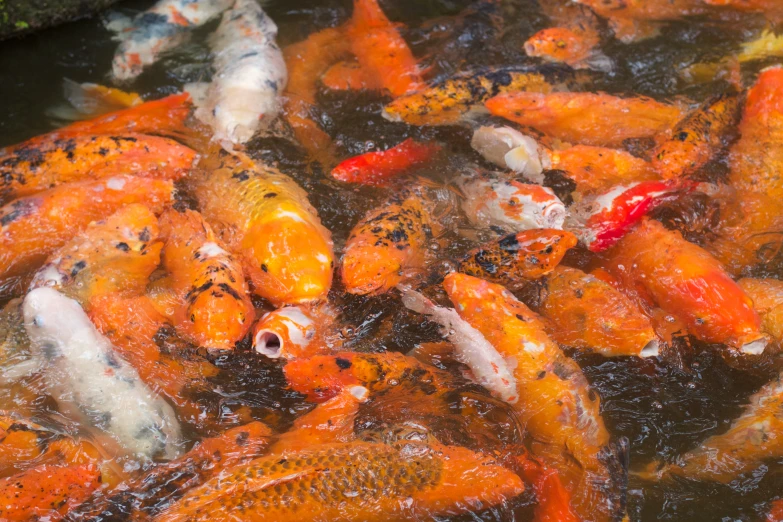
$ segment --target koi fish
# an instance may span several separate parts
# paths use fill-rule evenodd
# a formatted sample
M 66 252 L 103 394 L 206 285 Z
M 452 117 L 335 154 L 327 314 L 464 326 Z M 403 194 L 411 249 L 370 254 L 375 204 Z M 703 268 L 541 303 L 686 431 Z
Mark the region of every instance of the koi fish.
M 415 93 L 399 97 L 385 106 L 383 116 L 392 121 L 400 121 L 412 125 L 448 125 L 458 122 L 473 106 L 479 106 L 491 98 L 506 93 L 522 91 L 548 93 L 552 91 L 552 87 L 543 74 L 536 72 L 528 72 L 510 69 L 482 70 L 455 76 L 428 88 L 423 88 Z
M 26 278 L 28 272 L 37 268 L 51 252 L 64 244 L 91 222 L 106 218 L 125 205 L 136 203 L 144 204 L 154 212 L 160 213 L 164 205 L 171 201 L 173 194 L 173 185 L 170 181 L 124 176 L 102 180 L 73 183 L 53 188 L 35 195 L 17 199 L 0 208 L 0 287 L 10 288 Z
M 763 331 L 768 334 L 777 342 L 783 341 L 783 296 L 783 282 L 775 279 L 762 279 L 744 278 L 736 282 L 739 286 L 752 301 L 754 310 L 758 313 L 761 319 Z
M 41 426 L 25 419 L 19 419 L 4 415 L 0 415 L 0 477 L 7 477 L 25 469 L 24 465 L 36 461 L 45 451 L 47 441 L 53 438 L 53 433 Z
M 411 441 L 391 445 L 357 441 L 351 443 L 317 445 L 296 451 L 284 451 L 255 460 L 188 492 L 184 498 L 161 517 L 160 522 L 207 520 L 226 517 L 230 513 L 242 512 L 247 520 L 281 520 L 293 518 L 303 521 L 334 520 L 358 521 L 393 520 L 418 520 L 439 516 L 457 515 L 479 506 L 492 506 L 521 493 L 525 489 L 520 478 L 491 459 L 461 447 Z
M 63 466 L 43 465 L 0 480 L 0 519 L 9 521 L 48 520 L 58 519 L 86 498 L 101 485 L 101 475 L 97 467 L 93 465 Z
M 547 331 L 554 340 L 560 344 L 581 349 L 588 349 L 609 357 L 632 355 L 642 357 L 658 356 L 660 344 L 649 318 L 626 296 L 609 284 L 578 269 L 558 265 L 544 280 L 540 313 L 548 320 Z
M 17 147 L 0 164 L 0 195 L 5 199 L 27 196 L 70 182 L 102 179 L 132 171 L 138 176 L 174 180 L 185 175 L 193 164 L 197 156 L 193 150 L 167 138 L 139 135 L 109 136 L 88 136 L 67 138 L 41 143 L 40 147 Z
M 0 311 L 0 367 L 4 370 L 0 376 L 0 384 L 7 385 L 21 378 L 32 374 L 40 368 L 40 362 L 31 356 L 29 342 L 26 332 L 21 308 L 22 300 L 18 298 L 9 301 Z M 1 457 L 0 462 L 4 462 Z
M 262 125 L 272 121 L 280 110 L 279 94 L 285 87 L 287 79 L 286 65 L 281 51 L 276 42 L 277 27 L 255 0 L 235 0 L 233 6 L 224 13 L 221 23 L 212 37 L 211 44 L 215 72 L 212 82 L 208 87 L 204 101 L 197 104 L 196 117 L 213 128 L 213 139 L 221 144 L 228 150 L 233 150 L 233 146 L 248 142 Z
M 780 458 L 783 454 L 783 439 L 779 435 L 783 429 L 783 421 L 780 417 L 780 412 L 783 407 L 783 376 L 779 375 L 749 398 L 749 404 L 726 432 L 712 436 L 700 444 L 697 448 L 679 456 L 676 463 L 661 466 L 654 462 L 638 475 L 647 478 L 669 478 L 673 476 L 682 476 L 698 480 L 712 481 L 726 484 L 735 479 L 740 474 L 749 472 L 761 466 L 764 461 Z
M 195 179 L 194 190 L 204 216 L 230 250 L 240 258 L 256 294 L 269 300 L 274 305 L 295 304 L 324 299 L 331 285 L 333 266 L 333 246 L 330 233 L 322 225 L 315 210 L 308 201 L 307 195 L 292 179 L 273 168 L 256 162 L 243 155 L 231 155 L 221 152 L 206 163 L 203 172 Z
M 607 255 L 609 262 L 606 268 L 621 281 L 624 286 L 635 289 L 665 311 L 678 318 L 686 324 L 690 333 L 706 342 L 726 344 L 743 353 L 756 354 L 763 353 L 768 338 L 760 332 L 761 322 L 753 307 L 752 301 L 730 277 L 716 259 L 702 248 L 683 239 L 680 233 L 666 230 L 658 221 L 646 219 L 621 239 Z
M 572 230 L 591 251 L 599 252 L 612 246 L 650 211 L 668 199 L 694 188 L 694 183 L 671 180 L 669 181 L 649 181 L 617 186 L 607 193 L 586 198 L 571 211 Z
M 384 293 L 403 281 L 403 270 L 421 267 L 424 261 L 426 244 L 432 237 L 432 219 L 427 209 L 428 201 L 421 189 L 410 189 L 391 197 L 385 204 L 369 213 L 354 226 L 345 245 L 341 266 L 341 277 L 347 292 L 362 295 Z
M 327 304 L 311 306 L 290 306 L 277 309 L 262 316 L 254 328 L 253 337 L 253 347 L 255 351 L 272 359 L 282 357 L 286 359 L 291 359 L 328 353 L 339 347 L 340 341 L 334 334 L 336 310 Z
M 200 441 L 188 452 L 170 462 L 159 464 L 140 477 L 129 480 L 110 492 L 98 491 L 66 515 L 65 521 L 97 522 L 113 517 L 136 519 L 153 516 L 181 498 L 189 488 L 199 486 L 222 471 L 240 465 L 264 454 L 267 450 L 272 439 L 272 431 L 261 422 L 252 422 L 245 425 L 232 428 L 217 436 Z
M 480 228 L 487 228 L 508 233 L 532 229 L 547 228 L 562 229 L 566 218 L 565 206 L 550 188 L 520 182 L 515 180 L 506 181 L 478 178 L 480 179 L 458 181 L 461 191 L 466 195 L 461 206 L 471 223 Z
M 330 67 L 321 77 L 321 81 L 325 87 L 331 90 L 341 91 L 380 90 L 381 86 L 376 77 L 366 71 L 355 61 L 342 60 L 336 63 Z
M 137 93 L 125 91 L 93 83 L 78 83 L 66 78 L 63 82 L 63 92 L 69 106 L 57 106 L 48 110 L 46 113 L 65 120 L 82 120 L 86 118 L 95 117 L 108 113 L 129 108 L 142 104 L 143 100 Z
M 622 150 L 609 148 L 584 145 L 575 146 L 558 150 L 552 150 L 549 155 L 552 168 L 564 171 L 568 178 L 575 182 L 577 192 L 584 196 L 608 192 L 617 185 L 627 185 L 633 183 L 651 181 L 659 178 L 649 163 Z
M 409 138 L 399 144 L 384 151 L 372 151 L 343 161 L 331 170 L 331 176 L 338 181 L 368 185 L 384 185 L 394 178 L 413 168 L 429 161 L 442 149 L 439 145 L 430 143 L 421 143 Z
M 725 147 L 727 135 L 734 127 L 740 116 L 740 97 L 736 94 L 731 93 L 720 95 L 706 102 L 700 107 L 685 117 L 672 131 L 672 137 L 659 145 L 651 154 L 653 167 L 663 179 L 672 179 L 691 176 Z
M 118 35 L 121 42 L 114 55 L 112 66 L 113 75 L 116 80 L 127 81 L 135 78 L 148 66 L 155 62 L 163 53 L 175 47 L 181 43 L 189 30 L 207 23 L 232 6 L 233 0 L 160 0 L 151 8 L 135 17 L 130 26 Z
M 539 143 L 535 139 L 507 126 L 498 127 L 482 126 L 474 132 L 471 142 L 472 148 L 478 152 L 488 161 L 503 168 L 508 168 L 522 175 L 527 179 L 537 184 L 541 184 L 545 181 L 543 171 L 552 168 L 551 152 Z
M 361 66 L 368 74 L 377 78 L 381 88 L 395 98 L 420 90 L 425 87 L 417 62 L 406 42 L 399 33 L 396 26 L 386 16 L 376 0 L 354 0 L 352 17 L 346 28 L 346 34 L 350 40 L 351 50 Z
M 438 306 L 421 294 L 409 288 L 400 288 L 404 305 L 415 312 L 425 315 L 440 325 L 441 333 L 453 343 L 458 360 L 469 367 L 477 383 L 489 390 L 496 396 L 511 405 L 517 401 L 517 388 L 516 381 L 505 360 L 480 332 L 474 328 L 463 319 L 452 309 Z
M 445 277 L 443 285 L 457 312 L 488 339 L 502 356 L 517 361 L 513 371 L 516 379 L 519 399 L 513 407 L 530 436 L 534 439 L 533 453 L 556 468 L 574 496 L 573 507 L 585 520 L 609 520 L 623 505 L 617 491 L 611 491 L 613 477 L 601 457 L 603 449 L 609 444 L 609 436 L 599 412 L 599 397 L 589 386 L 579 366 L 564 355 L 558 346 L 547 336 L 541 319 L 503 287 L 464 274 L 452 273 Z
M 65 407 L 70 406 L 68 396 L 79 411 L 90 418 L 90 424 L 112 435 L 128 451 L 151 458 L 160 453 L 171 459 L 178 453 L 177 446 L 181 441 L 179 425 L 173 410 L 163 399 L 156 397 L 141 381 L 136 370 L 114 352 L 111 343 L 97 331 L 79 304 L 50 288 L 37 288 L 26 295 L 23 306 L 26 329 L 32 345 L 47 360 L 46 381 L 51 394 Z
M 172 301 L 170 318 L 180 336 L 198 346 L 230 350 L 248 331 L 255 317 L 254 309 L 239 261 L 226 251 L 222 243 L 210 227 L 197 212 L 187 210 L 181 213 L 174 210 L 169 210 L 161 216 L 161 232 L 166 241 L 162 254 L 163 265 L 168 275 L 155 285 Z
M 740 11 L 763 13 L 773 24 L 777 25 L 783 18 L 783 7 L 775 0 L 703 0 L 705 4 L 713 6 L 726 7 Z
M 485 105 L 492 114 L 525 126 L 530 126 L 552 137 L 569 142 L 607 147 L 621 146 L 624 140 L 632 138 L 652 138 L 668 131 L 683 117 L 681 111 L 677 106 L 661 103 L 645 97 L 621 98 L 602 93 L 559 92 L 546 94 L 534 92 L 514 92 L 498 95 L 486 101 Z
M 779 522 L 783 521 L 783 501 L 779 500 L 775 500 L 772 504 L 770 511 L 767 516 L 766 522 Z
M 310 35 L 304 40 L 286 47 L 283 52 L 289 78 L 285 93 L 284 115 L 291 127 L 297 140 L 311 157 L 318 159 L 327 164 L 333 165 L 336 152 L 331 139 L 315 121 L 314 112 L 318 82 L 329 67 L 350 52 L 351 44 L 341 28 L 328 28 Z
M 554 229 L 532 229 L 509 235 L 481 246 L 469 252 L 459 265 L 459 272 L 513 288 L 523 286 L 527 282 L 538 279 L 551 272 L 557 267 L 568 250 L 576 246 L 577 238 L 570 232 Z
M 145 205 L 133 204 L 122 208 L 107 218 L 89 224 L 83 232 L 79 233 L 51 254 L 44 265 L 34 276 L 30 289 L 42 287 L 52 287 L 80 303 L 85 310 L 89 311 L 95 298 L 106 295 L 143 294 L 150 276 L 160 263 L 160 255 L 163 244 L 159 239 L 158 220 Z

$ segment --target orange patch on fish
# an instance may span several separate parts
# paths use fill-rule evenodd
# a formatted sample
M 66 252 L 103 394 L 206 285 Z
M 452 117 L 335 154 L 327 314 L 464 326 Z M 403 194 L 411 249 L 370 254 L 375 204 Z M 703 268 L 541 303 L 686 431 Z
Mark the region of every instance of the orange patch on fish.
M 334 338 L 335 318 L 336 312 L 327 304 L 317 304 L 309 306 L 292 306 L 280 308 L 262 316 L 255 326 L 253 334 L 253 347 L 257 352 L 270 358 L 280 358 L 291 359 L 328 353 L 341 342 Z
M 578 192 L 584 195 L 609 191 L 614 186 L 634 182 L 655 180 L 657 176 L 649 163 L 622 150 L 609 148 L 584 145 L 576 145 L 565 149 L 551 151 L 550 156 L 553 169 L 559 169 L 565 171 L 566 175 L 576 183 Z
M 359 64 L 353 61 L 340 61 L 331 66 L 321 77 L 321 82 L 328 88 L 332 90 L 343 91 L 374 90 L 380 89 L 380 85 L 375 76 L 366 72 Z
M 409 138 L 395 146 L 383 151 L 372 151 L 343 161 L 334 168 L 331 173 L 332 177 L 340 181 L 358 183 L 368 185 L 385 185 L 392 179 L 419 165 L 427 162 L 442 149 L 439 145 L 431 143 L 422 143 Z

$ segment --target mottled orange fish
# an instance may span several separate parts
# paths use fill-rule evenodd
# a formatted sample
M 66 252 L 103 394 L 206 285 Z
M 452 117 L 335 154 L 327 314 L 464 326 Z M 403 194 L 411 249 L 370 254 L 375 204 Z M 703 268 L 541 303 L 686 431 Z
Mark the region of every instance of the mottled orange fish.
M 255 317 L 255 313 L 240 262 L 226 251 L 223 244 L 199 213 L 189 210 L 182 212 L 169 210 L 161 216 L 161 234 L 165 241 L 162 256 L 163 267 L 167 273 L 163 280 L 156 282 L 155 286 L 166 302 L 166 315 L 170 318 L 180 336 L 198 346 L 223 349 L 231 349 L 248 331 Z
M 379 90 L 381 87 L 377 77 L 372 74 L 368 74 L 357 62 L 353 61 L 344 60 L 336 63 L 329 68 L 321 77 L 321 81 L 328 89 L 340 91 Z
M 763 330 L 779 343 L 783 341 L 783 281 L 775 279 L 761 279 L 745 278 L 738 281 L 738 285 L 752 300 L 754 309 L 761 318 Z
M 553 339 L 562 345 L 591 350 L 609 357 L 628 355 L 647 357 L 658 354 L 659 342 L 650 320 L 631 300 L 609 284 L 591 275 L 574 268 L 559 266 L 545 278 L 541 299 L 540 312 L 548 320 L 547 329 Z
M 624 140 L 632 138 L 652 138 L 671 129 L 682 117 L 681 110 L 677 106 L 661 103 L 646 97 L 622 98 L 602 93 L 559 92 L 546 94 L 531 92 L 515 92 L 496 96 L 487 101 L 485 105 L 492 114 L 506 118 L 519 124 L 535 128 L 551 137 L 575 143 L 610 147 L 621 146 Z
M 280 358 L 291 359 L 329 353 L 338 348 L 341 343 L 336 331 L 335 319 L 337 312 L 328 303 L 322 304 L 283 307 L 263 315 L 254 327 L 253 336 L 253 347 L 255 351 L 270 358 Z
M 22 279 L 31 271 L 36 269 L 53 250 L 63 245 L 92 221 L 106 218 L 125 205 L 140 203 L 158 213 L 172 200 L 173 186 L 171 181 L 125 176 L 119 176 L 103 180 L 79 182 L 58 187 L 30 196 L 17 199 L 0 208 L 0 287 L 6 286 Z
M 413 125 L 446 125 L 456 123 L 474 106 L 479 106 L 491 98 L 503 93 L 525 91 L 547 93 L 551 92 L 552 86 L 542 74 L 535 72 L 518 71 L 511 69 L 497 69 L 459 75 L 415 93 L 400 97 L 386 105 L 384 116 L 393 121 L 400 121 Z
M 28 146 L 17 147 L 0 162 L 0 196 L 5 199 L 33 194 L 69 182 L 106 178 L 117 175 L 132 174 L 140 176 L 176 180 L 185 175 L 191 167 L 196 157 L 195 151 L 168 138 L 127 134 L 122 136 L 88 135 L 58 139 Z
M 767 516 L 766 521 L 769 522 L 783 522 L 783 500 L 777 500 L 772 503 L 771 508 Z
M 347 36 L 341 28 L 327 28 L 308 36 L 305 40 L 288 46 L 283 51 L 288 73 L 288 81 L 285 92 L 284 114 L 299 142 L 311 156 L 331 164 L 334 162 L 335 152 L 331 139 L 315 121 L 314 110 L 319 80 L 329 67 L 349 53 L 351 45 Z
M 687 325 L 689 332 L 698 338 L 707 342 L 726 344 L 745 353 L 761 353 L 768 342 L 760 330 L 761 322 L 753 307 L 752 301 L 731 278 L 718 261 L 704 249 L 685 240 L 679 232 L 666 230 L 657 220 L 645 219 L 634 229 L 624 236 L 609 253 L 607 269 L 622 281 L 623 285 L 633 288 L 667 312 L 679 318 Z
M 578 365 L 563 354 L 558 345 L 549 338 L 539 317 L 503 287 L 465 274 L 451 273 L 445 279 L 443 285 L 458 313 L 482 334 L 502 355 L 515 361 L 514 375 L 517 381 L 519 400 L 512 406 L 533 439 L 533 454 L 558 469 L 569 490 L 574 496 L 573 506 L 582 517 L 591 520 L 608 520 L 621 508 L 620 491 L 612 491 L 610 471 L 599 456 L 609 443 L 609 436 L 599 412 L 599 397 L 592 390 Z
M 0 520 L 11 522 L 24 522 L 34 520 L 46 520 L 59 519 L 62 515 L 85 499 L 95 490 L 101 486 L 101 479 L 99 469 L 92 465 L 62 466 L 44 465 L 4 479 L 0 479 Z
M 76 299 L 87 312 L 91 309 L 93 300 L 100 296 L 126 294 L 141 295 L 148 284 L 150 275 L 159 266 L 162 243 L 159 239 L 158 220 L 145 205 L 133 204 L 124 207 L 105 219 L 91 223 L 85 229 L 51 254 L 44 265 L 35 275 L 30 289 L 42 286 L 53 286 L 69 297 Z
M 394 24 L 386 17 L 376 0 L 354 0 L 353 15 L 346 28 L 346 32 L 351 44 L 351 50 L 364 70 L 370 75 L 376 77 L 381 88 L 395 98 L 420 90 L 425 87 L 418 64 L 412 52 Z
M 365 521 L 423 520 L 438 516 L 451 516 L 466 512 L 479 505 L 490 507 L 519 494 L 525 489 L 520 478 L 491 459 L 461 447 L 411 441 L 391 445 L 356 441 L 351 443 L 318 445 L 295 451 L 284 451 L 257 459 L 201 486 L 192 490 L 160 518 L 160 522 L 190 521 L 223 519 L 240 511 L 245 521 L 274 521 L 295 519 L 301 522 L 330 520 Z
M 653 168 L 663 179 L 669 179 L 689 176 L 695 173 L 725 147 L 728 133 L 734 128 L 738 120 L 741 106 L 739 95 L 732 93 L 727 93 L 710 100 L 689 114 L 673 129 L 671 137 L 656 148 L 651 155 Z
M 15 418 L 11 416 L 0 415 L 0 478 L 10 476 L 26 469 L 29 463 L 33 462 L 45 452 L 47 442 L 52 439 L 54 434 L 37 424 L 28 420 Z
M 241 259 L 246 273 L 252 282 L 254 292 L 278 306 L 323 300 L 331 287 L 333 268 L 333 246 L 330 233 L 322 225 L 305 192 L 292 179 L 273 168 L 256 162 L 244 155 L 231 155 L 221 152 L 205 164 L 203 172 L 195 179 L 194 190 L 204 216 L 230 250 Z
M 577 184 L 576 191 L 583 195 L 607 192 L 617 185 L 625 185 L 629 183 L 654 180 L 658 177 L 649 163 L 622 150 L 609 148 L 584 145 L 575 146 L 559 150 L 551 150 L 550 155 L 552 168 L 564 171 L 567 176 Z
M 144 520 L 157 513 L 160 509 L 181 498 L 188 489 L 202 484 L 222 471 L 259 457 L 267 451 L 273 438 L 271 430 L 261 422 L 252 422 L 245 425 L 232 428 L 217 436 L 201 440 L 187 453 L 169 462 L 156 465 L 148 472 L 138 477 L 127 481 L 112 490 L 95 492 L 83 503 L 68 513 L 64 520 L 75 522 L 82 520 L 100 520 L 114 517 L 133 520 Z
M 421 190 L 414 189 L 405 191 L 392 197 L 382 206 L 372 211 L 354 226 L 344 248 L 344 252 L 341 265 L 341 277 L 346 289 L 349 293 L 362 295 L 384 293 L 402 281 L 404 270 L 421 267 L 424 261 L 427 240 L 432 238 L 432 221 L 427 208 L 431 203 L 423 197 Z
M 577 245 L 577 238 L 570 232 L 553 229 L 533 229 L 506 236 L 471 251 L 459 265 L 459 272 L 511 287 L 519 287 L 532 280 L 540 278 L 555 269 L 569 249 Z

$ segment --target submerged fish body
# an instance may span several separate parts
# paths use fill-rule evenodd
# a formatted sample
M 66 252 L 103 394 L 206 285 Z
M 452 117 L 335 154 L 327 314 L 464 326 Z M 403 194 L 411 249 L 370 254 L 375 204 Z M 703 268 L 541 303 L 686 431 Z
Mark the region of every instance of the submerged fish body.
M 599 398 L 589 386 L 579 366 L 565 355 L 548 336 L 540 319 L 503 287 L 463 274 L 453 273 L 444 278 L 444 287 L 459 314 L 486 337 L 502 356 L 517 362 L 513 371 L 516 379 L 519 399 L 513 407 L 533 441 L 533 453 L 558 469 L 574 498 L 574 507 L 586 520 L 610 520 L 622 506 L 622 491 L 615 490 L 613 482 L 622 478 L 613 476 L 601 457 L 609 442 L 609 436 L 599 412 Z
M 571 232 L 554 229 L 533 229 L 506 236 L 481 246 L 469 252 L 459 265 L 459 272 L 513 288 L 520 287 L 551 272 L 556 268 L 568 250 L 577 245 L 577 239 Z
M 204 172 L 195 180 L 194 191 L 205 219 L 214 229 L 230 250 L 242 260 L 245 271 L 253 285 L 254 292 L 270 301 L 276 306 L 323 300 L 331 287 L 334 255 L 331 234 L 322 225 L 305 192 L 292 179 L 273 168 L 256 162 L 243 155 L 231 155 L 221 151 L 216 157 L 216 164 L 207 163 Z
M 738 285 L 752 300 L 754 309 L 761 319 L 763 330 L 768 334 L 778 343 L 783 342 L 783 305 L 783 281 L 775 279 L 764 279 L 744 278 L 738 281 Z
M 354 226 L 344 248 L 344 252 L 341 265 L 341 277 L 348 293 L 363 295 L 384 293 L 403 281 L 403 270 L 421 267 L 424 261 L 427 242 L 432 238 L 432 219 L 427 208 L 431 203 L 425 196 L 422 188 L 405 190 L 389 199 L 385 204 L 368 214 Z
M 139 294 L 144 292 L 150 276 L 159 264 L 162 245 L 158 237 L 159 231 L 157 218 L 145 205 L 133 204 L 122 208 L 105 219 L 90 223 L 87 228 L 51 254 L 42 268 L 38 270 L 29 288 L 53 287 L 79 302 L 85 310 L 89 310 L 94 299 L 104 295 Z
M 465 196 L 462 207 L 471 223 L 481 228 L 487 228 L 508 233 L 544 228 L 562 229 L 566 218 L 566 207 L 550 188 L 514 180 L 484 179 L 480 178 L 473 180 L 460 180 L 460 187 Z
M 519 71 L 510 68 L 469 73 L 453 77 L 431 87 L 424 88 L 418 92 L 400 97 L 385 106 L 384 117 L 393 121 L 400 121 L 413 125 L 446 125 L 458 122 L 473 106 L 479 106 L 494 96 L 509 92 L 525 91 L 546 93 L 551 92 L 552 86 L 542 73 Z
M 532 127 L 552 137 L 579 144 L 613 147 L 622 145 L 623 141 L 630 138 L 652 138 L 671 129 L 683 116 L 677 106 L 661 103 L 646 97 L 622 98 L 603 93 L 593 93 L 561 92 L 545 94 L 533 92 L 512 92 L 507 94 L 501 94 L 486 101 L 485 105 L 492 114 L 508 119 L 522 125 Z
M 552 168 L 562 170 L 568 178 L 576 182 L 576 191 L 584 196 L 609 192 L 613 188 L 618 185 L 628 185 L 632 183 L 657 180 L 657 176 L 650 163 L 629 153 L 619 149 L 582 145 L 576 145 L 571 147 L 552 151 L 550 155 Z
M 456 515 L 479 507 L 489 507 L 521 493 L 524 487 L 518 476 L 488 458 L 464 448 L 417 442 L 408 442 L 389 445 L 357 441 L 352 443 L 318 445 L 292 452 L 284 451 L 254 460 L 193 490 L 160 518 L 161 522 L 212 520 L 242 511 L 244 520 L 280 520 L 292 518 L 303 521 L 337 520 L 352 521 L 366 521 L 419 520 L 436 516 Z
M 174 309 L 171 319 L 179 335 L 195 345 L 212 348 L 230 349 L 246 335 L 254 319 L 255 314 L 240 262 L 227 252 L 224 246 L 198 212 L 187 210 L 181 213 L 171 209 L 161 216 L 161 231 L 166 240 L 162 253 L 163 265 L 168 275 L 156 286 L 172 296 Z
M 342 182 L 352 182 L 370 185 L 384 185 L 393 178 L 421 164 L 425 163 L 438 153 L 442 149 L 439 145 L 428 143 L 421 143 L 409 138 L 399 144 L 384 151 L 372 151 L 343 161 L 334 168 L 331 173 L 332 177 Z
M 106 218 L 125 205 L 137 203 L 147 206 L 151 211 L 158 213 L 173 199 L 173 185 L 171 181 L 158 180 L 128 176 L 120 176 L 102 180 L 73 183 L 51 189 L 32 196 L 16 199 L 0 209 L 0 285 L 15 284 L 14 280 L 25 280 L 29 272 L 36 269 L 52 251 L 66 243 L 93 221 Z
M 609 284 L 591 275 L 574 268 L 558 266 L 545 279 L 540 308 L 541 314 L 549 320 L 547 329 L 553 339 L 562 345 L 591 350 L 609 357 L 628 355 L 647 357 L 658 355 L 660 343 L 649 318 L 626 296 Z
M 233 0 L 159 0 L 155 5 L 135 18 L 128 29 L 120 33 L 121 42 L 115 53 L 112 65 L 113 76 L 117 80 L 123 81 L 132 80 L 142 72 L 145 67 L 151 65 L 165 52 L 177 46 L 184 39 L 188 30 L 203 25 L 233 5 Z
M 471 146 L 487 160 L 500 167 L 510 169 L 522 175 L 534 183 L 541 184 L 545 180 L 543 171 L 552 167 L 550 156 L 551 152 L 540 144 L 533 138 L 507 126 L 498 127 L 494 126 L 483 126 L 475 131 L 471 140 Z
M 57 139 L 53 141 L 14 148 L 0 163 L 0 198 L 5 199 L 31 195 L 70 182 L 100 179 L 131 173 L 139 176 L 175 180 L 180 178 L 188 172 L 197 157 L 195 151 L 168 138 L 142 135 L 128 134 L 120 136 L 88 135 Z
M 231 8 L 224 13 L 222 20 L 211 41 L 215 74 L 206 94 L 206 98 L 195 113 L 196 117 L 213 127 L 213 138 L 229 150 L 250 140 L 262 125 L 266 125 L 276 117 L 281 105 L 279 96 L 285 87 L 287 79 L 286 65 L 281 51 L 276 42 L 277 27 L 255 0 L 236 0 Z
M 181 439 L 179 424 L 171 407 L 162 399 L 154 395 L 141 381 L 136 370 L 114 352 L 111 343 L 98 332 L 77 302 L 50 288 L 38 288 L 28 293 L 23 304 L 26 329 L 32 345 L 48 362 L 46 378 L 50 391 L 60 401 L 71 403 L 90 419 L 91 423 L 115 437 L 127 451 L 151 458 L 161 453 L 170 459 L 176 456 Z
M 751 300 L 731 278 L 717 260 L 702 248 L 685 240 L 678 232 L 666 230 L 658 221 L 646 219 L 630 232 L 609 252 L 607 269 L 620 279 L 623 285 L 639 292 L 667 312 L 682 320 L 694 336 L 707 342 L 729 344 L 733 349 L 748 353 L 758 353 L 763 352 L 768 340 L 760 330 L 761 323 Z

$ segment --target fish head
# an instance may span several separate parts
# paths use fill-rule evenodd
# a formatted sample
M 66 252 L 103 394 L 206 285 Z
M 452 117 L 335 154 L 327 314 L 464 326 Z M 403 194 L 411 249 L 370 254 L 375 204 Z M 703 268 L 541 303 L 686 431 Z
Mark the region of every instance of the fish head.
M 256 326 L 253 338 L 253 347 L 257 352 L 270 358 L 291 358 L 306 355 L 305 351 L 316 334 L 316 326 L 313 321 L 302 307 L 293 306 L 279 309 L 264 315 Z
M 45 355 L 56 355 L 49 350 L 57 350 L 75 336 L 86 331 L 92 331 L 93 327 L 79 303 L 67 297 L 53 288 L 41 287 L 30 291 L 25 298 L 23 304 L 23 311 L 25 326 L 32 344 L 43 350 Z

